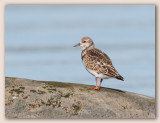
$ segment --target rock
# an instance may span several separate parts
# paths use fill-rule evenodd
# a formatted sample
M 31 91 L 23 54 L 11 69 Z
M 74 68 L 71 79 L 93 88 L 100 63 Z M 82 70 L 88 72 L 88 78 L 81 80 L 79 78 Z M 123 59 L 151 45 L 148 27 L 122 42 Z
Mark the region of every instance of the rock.
M 155 118 L 155 99 L 147 96 L 133 93 L 114 89 L 108 88 L 102 88 L 98 91 L 94 90 L 90 90 L 93 86 L 78 84 L 55 82 L 39 81 L 24 79 L 16 78 L 12 78 L 6 77 L 5 82 L 5 114 L 6 118 L 42 118 L 40 119 L 48 118 L 63 119 L 70 118 L 87 119 L 96 118 L 100 119 L 111 118 Z

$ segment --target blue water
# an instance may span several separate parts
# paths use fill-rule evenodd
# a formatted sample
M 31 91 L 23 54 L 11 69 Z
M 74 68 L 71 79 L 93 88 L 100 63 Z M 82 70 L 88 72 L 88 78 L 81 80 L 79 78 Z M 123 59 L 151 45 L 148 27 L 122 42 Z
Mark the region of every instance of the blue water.
M 37 80 L 54 81 L 59 81 L 95 85 L 95 78 L 85 70 L 81 60 L 81 48 L 74 48 L 73 46 L 78 43 L 82 37 L 87 36 L 92 38 L 96 47 L 108 54 L 118 72 L 125 78 L 125 82 L 113 79 L 104 80 L 101 86 L 133 92 L 155 97 L 155 6 L 151 5 L 7 5 L 5 9 L 5 75 L 11 77 L 17 77 Z

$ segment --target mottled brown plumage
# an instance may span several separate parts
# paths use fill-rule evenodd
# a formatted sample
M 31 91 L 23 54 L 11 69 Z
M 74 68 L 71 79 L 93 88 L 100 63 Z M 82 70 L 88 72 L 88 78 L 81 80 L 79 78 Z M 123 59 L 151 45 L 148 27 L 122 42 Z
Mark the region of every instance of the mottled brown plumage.
M 83 37 L 85 38 L 82 38 L 79 44 L 75 45 L 76 46 L 82 46 L 83 49 L 81 55 L 82 60 L 84 64 L 84 65 L 88 71 L 96 77 L 96 84 L 97 82 L 97 78 L 101 78 L 101 81 L 102 82 L 103 79 L 114 78 L 118 79 L 123 81 L 123 77 L 119 74 L 112 64 L 111 60 L 110 59 L 105 53 L 94 47 L 94 44 L 91 38 L 87 37 Z M 99 90 L 100 86 L 99 87 L 99 88 L 96 85 L 96 88 L 93 88 L 97 90 L 98 88 Z M 101 84 L 100 82 L 100 84 L 101 86 Z

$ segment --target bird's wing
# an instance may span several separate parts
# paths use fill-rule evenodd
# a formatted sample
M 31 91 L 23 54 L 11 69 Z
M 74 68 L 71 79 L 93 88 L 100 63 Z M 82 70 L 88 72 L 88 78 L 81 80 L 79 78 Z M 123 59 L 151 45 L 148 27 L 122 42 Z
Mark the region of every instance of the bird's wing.
M 106 54 L 98 49 L 95 48 L 87 51 L 87 55 L 88 59 L 87 57 L 88 62 L 93 63 L 94 63 L 94 67 L 93 65 L 91 69 L 90 67 L 91 70 L 95 70 L 99 72 L 100 73 L 102 73 L 112 77 L 118 76 L 119 75 L 115 68 L 114 68 L 110 59 Z
M 96 58 L 97 60 L 103 62 L 103 63 L 107 63 L 108 65 L 112 65 L 112 63 L 110 59 L 105 53 L 100 50 L 96 48 L 89 50 L 86 52 L 88 53 L 90 57 Z M 99 59 L 100 60 L 98 60 L 98 59 Z
M 109 76 L 114 77 L 119 76 L 119 74 L 113 66 L 114 65 L 108 65 L 107 68 L 108 72 L 106 73 L 105 74 Z

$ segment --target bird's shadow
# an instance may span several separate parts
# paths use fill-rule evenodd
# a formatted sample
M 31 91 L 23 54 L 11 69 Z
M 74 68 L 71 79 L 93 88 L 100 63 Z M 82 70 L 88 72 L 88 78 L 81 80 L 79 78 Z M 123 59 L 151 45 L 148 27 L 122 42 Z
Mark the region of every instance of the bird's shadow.
M 105 90 L 105 89 L 114 91 L 122 93 L 126 93 L 126 91 L 118 90 L 120 89 L 115 89 L 111 88 L 101 87 L 100 90 L 96 90 L 96 91 L 100 91 L 101 89 Z
M 119 92 L 124 93 L 127 91 L 123 91 L 118 89 L 109 88 L 105 88 L 107 89 Z

